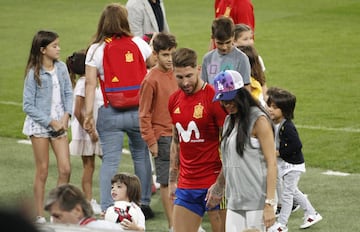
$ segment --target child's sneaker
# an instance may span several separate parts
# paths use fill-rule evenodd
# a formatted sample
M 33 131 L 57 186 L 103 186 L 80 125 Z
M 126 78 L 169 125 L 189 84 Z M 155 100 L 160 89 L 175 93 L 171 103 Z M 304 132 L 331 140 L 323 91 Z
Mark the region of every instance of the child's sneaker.
M 198 232 L 207 232 L 202 228 L 201 224 L 198 230 Z
M 266 231 L 269 232 L 288 232 L 288 228 L 284 225 L 280 224 L 282 223 L 276 222 Z
M 101 212 L 101 208 L 100 206 L 95 199 L 92 199 L 90 202 L 91 205 L 95 215 L 99 215 L 102 211 Z
M 318 213 L 314 214 L 316 215 L 309 215 L 305 216 L 305 218 L 304 223 L 299 227 L 302 229 L 308 228 L 309 227 L 322 220 L 322 216 Z
M 157 189 L 154 183 L 153 182 L 151 189 L 152 195 L 156 194 L 157 190 Z
M 295 202 L 293 202 L 292 211 L 292 213 L 297 211 L 300 207 L 300 205 Z
M 281 206 L 277 206 L 277 211 L 276 209 L 275 216 L 276 218 L 279 217 L 281 209 Z
M 45 224 L 46 222 L 46 221 L 45 217 L 39 216 L 37 216 L 35 222 L 35 223 L 40 224 Z

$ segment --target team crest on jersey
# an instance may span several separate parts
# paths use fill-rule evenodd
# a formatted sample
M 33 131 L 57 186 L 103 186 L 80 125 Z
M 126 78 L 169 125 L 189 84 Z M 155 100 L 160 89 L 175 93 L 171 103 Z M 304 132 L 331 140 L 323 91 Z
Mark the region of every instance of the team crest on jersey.
M 200 102 L 199 104 L 194 107 L 194 111 L 193 116 L 194 118 L 198 119 L 203 117 L 203 112 L 204 108 L 201 104 Z
M 129 51 L 125 54 L 125 58 L 126 62 L 133 62 L 134 60 L 133 53 L 132 53 Z

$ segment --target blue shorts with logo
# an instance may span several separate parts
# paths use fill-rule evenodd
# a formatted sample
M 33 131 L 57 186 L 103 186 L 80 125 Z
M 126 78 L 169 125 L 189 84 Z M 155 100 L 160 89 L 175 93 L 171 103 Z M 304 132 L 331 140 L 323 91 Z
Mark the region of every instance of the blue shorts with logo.
M 189 189 L 177 188 L 175 193 L 176 197 L 174 204 L 177 205 L 182 206 L 197 214 L 202 218 L 206 211 L 215 210 L 219 210 L 220 208 L 218 204 L 216 207 L 210 209 L 206 207 L 206 203 L 205 199 L 208 189 Z

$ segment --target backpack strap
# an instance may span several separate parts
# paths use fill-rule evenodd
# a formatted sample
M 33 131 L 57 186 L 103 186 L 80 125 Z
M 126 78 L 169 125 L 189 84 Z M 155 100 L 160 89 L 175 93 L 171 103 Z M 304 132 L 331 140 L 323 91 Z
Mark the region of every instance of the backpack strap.
M 102 94 L 103 95 L 104 107 L 108 107 L 109 102 L 107 98 L 105 93 L 105 89 L 104 80 L 101 79 L 100 75 L 98 75 L 99 80 Z M 106 46 L 115 39 L 115 36 L 111 36 L 113 37 L 108 37 L 104 39 L 105 45 Z
M 105 107 L 107 108 L 109 103 L 106 96 L 105 91 L 104 81 L 101 79 L 100 75 L 98 75 L 100 86 L 103 97 L 104 107 Z

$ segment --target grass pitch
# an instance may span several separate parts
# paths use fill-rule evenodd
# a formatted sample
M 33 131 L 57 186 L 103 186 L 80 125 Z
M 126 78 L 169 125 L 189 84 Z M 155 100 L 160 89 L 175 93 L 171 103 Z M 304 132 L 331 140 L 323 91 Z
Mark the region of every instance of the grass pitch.
M 323 221 L 311 228 L 312 231 L 360 231 L 358 202 L 360 163 L 360 129 L 359 98 L 360 50 L 357 45 L 360 40 L 360 2 L 356 0 L 309 0 L 267 1 L 253 0 L 256 19 L 255 46 L 265 62 L 267 82 L 268 86 L 278 86 L 288 89 L 297 96 L 295 119 L 302 140 L 307 169 L 300 182 L 300 188 L 309 195 L 310 200 L 323 216 Z M 14 202 L 21 196 L 28 196 L 32 195 L 33 161 L 31 146 L 17 144 L 17 139 L 25 139 L 21 132 L 25 116 L 22 110 L 22 93 L 25 67 L 33 35 L 40 29 L 56 30 L 60 34 L 61 58 L 63 60 L 74 51 L 86 47 L 95 31 L 98 18 L 105 4 L 111 2 L 102 0 L 79 1 L 59 0 L 50 1 L 34 0 L 30 1 L 16 0 L 3 0 L 1 4 L 0 25 L 1 30 L 0 43 L 2 50 L 0 58 L 0 144 L 2 148 L 0 152 L 0 200 L 3 204 Z M 199 63 L 207 50 L 210 36 L 210 26 L 214 16 L 213 1 L 165 0 L 167 16 L 171 31 L 177 38 L 180 47 L 189 47 L 195 49 L 199 56 Z M 147 230 L 152 231 L 166 231 L 166 222 L 159 199 L 159 193 L 152 197 L 152 206 L 156 213 L 156 219 L 147 221 Z M 80 185 L 81 160 L 74 157 L 72 161 L 73 167 L 71 182 Z M 290 217 L 289 229 L 294 232 L 302 222 L 302 212 L 297 212 Z M 47 190 L 56 184 L 56 166 L 52 157 Z M 131 171 L 133 166 L 130 157 L 124 155 L 120 170 Z M 350 173 L 350 176 L 330 176 L 321 174 L 328 169 Z M 94 193 L 98 199 L 98 168 L 95 174 Z M 206 216 L 203 225 L 206 230 L 211 230 Z M 99 159 L 96 166 L 100 165 Z

